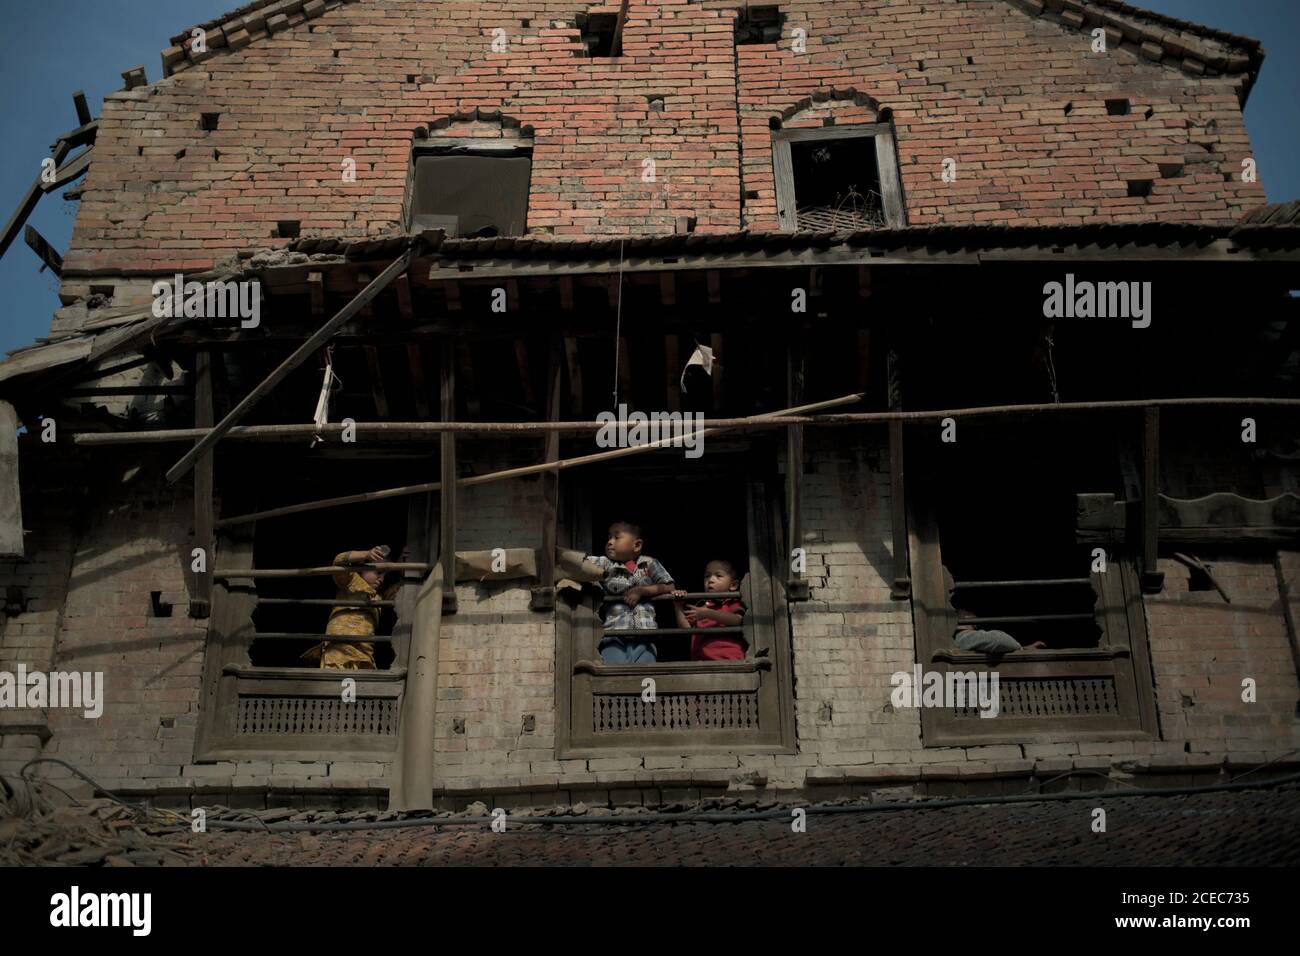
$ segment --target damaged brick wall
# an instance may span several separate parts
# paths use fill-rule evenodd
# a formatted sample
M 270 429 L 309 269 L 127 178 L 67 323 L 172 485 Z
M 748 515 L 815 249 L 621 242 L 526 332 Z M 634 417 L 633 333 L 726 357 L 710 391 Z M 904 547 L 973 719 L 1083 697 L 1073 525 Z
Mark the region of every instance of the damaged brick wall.
M 266 15 L 256 15 L 236 50 L 220 45 L 163 81 L 108 96 L 66 268 L 71 278 L 123 269 L 199 269 L 247 248 L 274 245 L 277 220 L 300 220 L 302 235 L 373 236 L 399 227 L 413 130 L 455 116 L 504 115 L 536 131 L 528 228 L 557 236 L 673 232 L 677 216 L 695 217 L 702 233 L 776 228 L 770 124 L 774 120 L 860 122 L 864 109 L 820 108 L 835 90 L 893 113 L 909 222 L 1053 224 L 1160 219 L 1229 223 L 1265 197 L 1261 185 L 1241 182 L 1241 160 L 1251 153 L 1237 98 L 1243 71 L 1203 76 L 1177 62 L 1151 63 L 1129 39 L 1106 54 L 1091 53 L 1089 33 L 1056 19 L 1029 16 L 1006 0 L 958 2 L 786 2 L 785 32 L 778 43 L 734 45 L 732 1 L 632 3 L 620 59 L 586 59 L 573 18 L 583 5 L 564 2 L 466 4 L 368 0 L 295 11 L 268 36 Z M 1128 180 L 1154 180 L 1150 196 L 1129 196 Z M 1109 115 L 1109 98 L 1129 100 L 1127 115 Z M 943 159 L 956 161 L 956 182 L 941 181 Z M 341 166 L 356 161 L 356 182 L 345 182 Z M 794 52 L 794 29 L 805 30 L 803 53 Z

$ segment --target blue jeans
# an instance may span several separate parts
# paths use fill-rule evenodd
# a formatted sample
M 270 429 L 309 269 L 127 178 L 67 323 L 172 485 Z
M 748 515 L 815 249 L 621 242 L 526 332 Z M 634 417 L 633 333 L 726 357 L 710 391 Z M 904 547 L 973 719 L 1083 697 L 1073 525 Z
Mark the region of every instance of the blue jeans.
M 657 662 L 657 647 L 652 643 L 617 637 L 602 639 L 599 648 L 603 662 L 613 664 L 645 664 Z

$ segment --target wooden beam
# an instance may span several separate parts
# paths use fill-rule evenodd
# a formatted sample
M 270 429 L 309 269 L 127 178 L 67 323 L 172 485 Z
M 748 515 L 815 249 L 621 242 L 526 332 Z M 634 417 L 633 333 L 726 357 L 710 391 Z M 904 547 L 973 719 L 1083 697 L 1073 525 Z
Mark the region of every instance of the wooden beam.
M 410 321 L 413 316 L 412 298 L 409 278 L 409 274 L 403 274 L 394 281 L 394 289 L 399 313 L 403 320 Z
M 62 277 L 63 260 L 61 256 L 47 240 L 31 225 L 27 224 L 24 231 L 25 242 L 42 261 L 41 271 L 47 268 L 56 276 Z
M 420 345 L 414 341 L 406 344 L 407 357 L 412 383 L 412 391 L 417 414 L 423 421 L 427 421 L 431 416 L 431 408 L 428 397 L 428 391 L 424 372 L 423 355 Z
M 76 90 L 73 95 L 74 106 L 78 119 L 79 125 L 86 126 L 92 122 L 93 118 L 89 109 L 85 93 L 81 90 Z
M 894 579 L 891 589 L 891 598 L 898 600 L 910 600 L 912 589 L 908 548 L 908 533 L 905 502 L 904 435 L 903 422 L 897 420 L 889 422 L 890 471 L 891 489 L 891 515 L 894 567 Z M 901 411 L 902 399 L 900 358 L 896 348 L 891 348 L 887 358 L 887 393 L 891 411 Z
M 311 313 L 314 317 L 324 313 L 324 298 L 323 275 L 320 271 L 308 272 L 307 281 Z
M 369 303 L 394 279 L 408 268 L 421 244 L 418 238 L 411 242 L 407 249 L 372 282 L 287 358 L 182 458 L 168 470 L 166 477 L 169 482 L 174 482 L 187 473 L 201 455 L 208 450 L 286 377 L 325 344 L 337 329 L 341 327 Z
M 583 390 L 581 369 L 579 360 L 578 341 L 575 336 L 565 336 L 563 341 L 569 381 L 571 405 L 571 413 L 575 415 L 581 415 L 583 404 Z
M 667 447 L 676 439 L 666 438 L 655 442 L 586 455 L 551 463 L 547 462 L 457 479 L 456 484 L 461 487 L 468 487 L 536 474 L 567 469 L 648 452 Z M 308 502 L 225 518 L 218 522 L 219 526 L 249 523 L 268 518 L 441 490 L 441 482 L 431 482 Z M 786 415 L 796 415 L 854 403 L 865 397 L 855 393 L 838 398 L 791 409 L 757 415 L 741 420 L 744 424 L 706 426 L 700 433 L 700 437 L 708 437 L 729 428 L 746 427 L 764 427 Z
M 622 0 L 617 17 L 611 48 L 611 56 L 622 56 L 622 39 L 628 12 L 630 0 Z
M 555 571 L 559 494 L 559 471 L 548 471 L 541 474 L 542 506 L 542 543 L 539 566 L 539 584 L 532 589 L 530 607 L 534 610 L 549 611 L 555 607 Z M 561 371 L 564 360 L 563 344 L 559 335 L 551 336 L 547 367 L 546 398 L 546 421 L 558 421 L 561 409 Z M 550 463 L 559 462 L 560 436 L 559 432 L 549 432 L 545 440 L 544 461 Z
M 194 532 L 195 546 L 204 550 L 204 571 L 197 573 L 188 616 L 199 619 L 208 619 L 211 609 L 212 585 L 212 571 L 215 567 L 214 460 L 213 453 L 209 451 L 196 462 L 194 477 Z M 210 429 L 214 422 L 213 378 L 211 372 L 212 356 L 206 350 L 195 353 L 195 428 Z
M 43 182 L 42 187 L 43 191 L 47 193 L 53 192 L 64 187 L 84 174 L 88 171 L 93 156 L 94 146 L 89 146 L 80 153 L 58 166 L 54 176 L 49 182 Z
M 722 300 L 721 295 L 721 273 L 717 270 L 707 270 L 706 277 L 708 302 L 713 305 L 720 305 Z
M 786 513 L 788 528 L 786 540 L 790 553 L 783 557 L 788 573 L 785 578 L 787 599 L 792 601 L 809 599 L 809 586 L 802 571 L 794 561 L 795 549 L 803 549 L 802 518 L 801 513 L 803 461 L 804 453 L 802 426 L 793 426 L 786 429 L 787 442 Z M 806 336 L 804 329 L 796 329 L 787 343 L 787 406 L 795 407 L 802 403 L 804 391 L 804 356 L 802 344 Z
M 456 614 L 457 604 L 455 588 L 456 494 L 457 489 L 456 444 L 454 433 L 443 433 L 441 440 L 440 510 L 439 517 L 440 545 L 439 558 L 449 570 L 444 577 L 442 611 L 446 614 Z M 455 394 L 456 352 L 453 340 L 447 339 L 442 344 L 440 366 L 440 403 L 441 419 L 447 422 L 455 420 Z
M 378 347 L 373 345 L 368 345 L 364 347 L 372 394 L 378 417 L 385 420 L 390 418 L 390 408 L 382 378 L 382 371 Z
M 45 192 L 42 177 L 39 173 L 35 180 L 24 195 L 15 211 L 11 216 L 0 235 L 0 258 L 12 243 Z M 52 157 L 56 167 L 61 164 L 72 148 L 66 139 L 61 139 L 56 145 Z
M 1144 593 L 1159 593 L 1163 586 L 1163 573 L 1158 571 L 1159 520 L 1159 470 L 1160 408 L 1155 406 L 1144 409 L 1142 529 L 1142 563 L 1141 586 Z

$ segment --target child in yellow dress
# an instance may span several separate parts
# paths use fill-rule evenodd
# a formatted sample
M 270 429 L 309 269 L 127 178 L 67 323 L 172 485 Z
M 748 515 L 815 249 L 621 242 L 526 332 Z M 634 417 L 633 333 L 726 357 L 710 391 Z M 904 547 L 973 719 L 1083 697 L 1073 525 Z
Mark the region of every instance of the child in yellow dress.
M 343 642 L 325 641 L 304 653 L 303 659 L 317 662 L 321 669 L 375 670 L 374 642 Z M 392 599 L 401 583 L 400 577 L 381 592 L 385 573 L 373 568 L 335 572 L 334 578 L 337 588 L 336 598 L 343 599 L 374 601 Z M 359 637 L 374 636 L 380 615 L 380 607 L 350 607 L 338 606 L 332 608 L 326 630 L 327 635 Z M 338 553 L 333 562 L 336 567 L 386 561 L 391 550 L 386 546 L 376 546 L 367 551 L 358 550 Z

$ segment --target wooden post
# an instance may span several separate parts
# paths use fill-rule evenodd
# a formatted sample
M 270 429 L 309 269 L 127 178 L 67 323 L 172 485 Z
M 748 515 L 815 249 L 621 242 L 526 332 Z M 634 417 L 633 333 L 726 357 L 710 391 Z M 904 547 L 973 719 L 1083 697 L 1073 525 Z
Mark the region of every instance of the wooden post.
M 198 574 L 193 587 L 189 610 L 190 618 L 206 619 L 211 614 L 212 570 L 215 566 L 214 540 L 214 456 L 210 450 L 200 458 L 195 466 L 194 485 L 194 545 L 204 551 L 204 571 Z M 204 350 L 195 352 L 195 373 L 194 392 L 196 428 L 210 429 L 214 422 L 213 384 L 211 370 L 211 353 Z
M 447 570 L 443 580 L 443 614 L 454 614 L 456 610 L 455 576 L 456 472 L 455 433 L 446 432 L 441 435 L 441 470 L 440 491 L 441 503 L 439 519 L 440 537 L 439 559 Z M 455 420 L 455 346 L 450 338 L 443 342 L 440 367 L 440 386 L 441 416 L 443 421 Z
M 1158 525 L 1160 409 L 1154 405 L 1144 409 L 1142 543 L 1142 568 L 1141 585 L 1143 593 L 1159 593 L 1163 586 L 1163 573 L 1158 571 Z
M 898 600 L 910 599 L 912 591 L 905 505 L 904 430 L 902 421 L 889 421 L 891 496 L 891 516 L 895 573 L 891 594 L 892 598 Z M 902 403 L 901 380 L 901 363 L 896 345 L 890 349 L 887 358 L 887 378 L 888 400 L 891 411 L 901 410 Z
M 532 588 L 530 607 L 534 610 L 546 611 L 553 610 L 555 598 L 555 563 L 557 538 L 559 474 L 556 470 L 542 473 L 540 480 L 543 498 L 542 519 L 543 523 L 541 553 L 538 567 L 539 577 L 538 585 Z M 551 340 L 547 370 L 546 399 L 546 413 L 548 422 L 559 420 L 561 395 L 561 367 L 565 360 L 563 342 L 557 334 Z M 549 432 L 545 441 L 545 461 L 549 463 L 559 461 L 560 435 L 556 432 Z
M 796 549 L 802 549 L 801 491 L 803 466 L 803 426 L 789 426 L 787 430 L 786 514 L 788 523 L 787 546 L 791 552 L 783 557 L 787 562 L 786 590 L 788 600 L 808 600 L 809 586 L 803 575 L 803 560 L 796 561 Z M 796 328 L 787 345 L 787 403 L 792 407 L 802 403 L 804 390 L 804 356 L 803 349 L 804 329 Z

